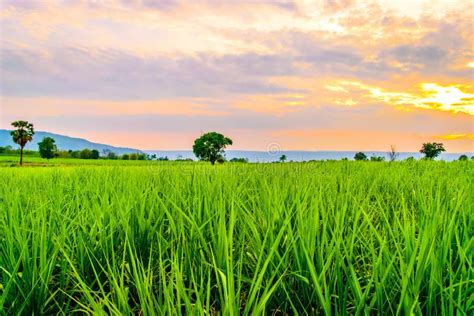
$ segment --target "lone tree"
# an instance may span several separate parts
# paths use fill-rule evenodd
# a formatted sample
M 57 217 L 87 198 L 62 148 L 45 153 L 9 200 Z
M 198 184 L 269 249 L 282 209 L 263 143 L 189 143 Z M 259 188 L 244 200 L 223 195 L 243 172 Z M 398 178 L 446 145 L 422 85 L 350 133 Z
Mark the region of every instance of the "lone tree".
M 199 160 L 206 161 L 210 161 L 213 166 L 217 160 L 223 161 L 226 146 L 234 144 L 232 140 L 219 133 L 215 132 L 209 132 L 196 139 L 193 146 L 193 151 L 196 156 Z
M 362 152 L 359 152 L 355 154 L 354 159 L 357 161 L 365 161 L 367 160 L 367 156 Z
M 57 150 L 54 139 L 50 137 L 44 137 L 42 141 L 38 143 L 40 156 L 43 158 L 49 159 L 54 158 Z
M 23 154 L 24 148 L 28 142 L 32 141 L 34 133 L 35 134 L 33 125 L 27 121 L 16 121 L 10 124 L 15 128 L 11 133 L 12 138 L 14 142 L 20 146 L 20 166 L 24 165 L 23 164 Z
M 424 154 L 426 159 L 433 159 L 439 156 L 441 153 L 446 151 L 442 143 L 438 143 L 432 142 L 434 143 L 424 143 L 421 148 L 420 153 Z
M 280 156 L 279 161 L 282 163 L 286 161 L 287 160 L 287 156 L 283 154 L 284 155 Z
M 396 150 L 396 149 L 395 145 L 391 145 L 390 147 L 390 151 L 388 153 L 389 158 L 391 162 L 395 161 L 399 155 L 399 154 Z

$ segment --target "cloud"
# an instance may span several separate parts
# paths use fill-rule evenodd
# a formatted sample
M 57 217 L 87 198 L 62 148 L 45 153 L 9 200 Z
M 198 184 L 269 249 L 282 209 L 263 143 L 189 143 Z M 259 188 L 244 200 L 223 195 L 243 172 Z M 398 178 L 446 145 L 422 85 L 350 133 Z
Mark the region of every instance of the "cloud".
M 360 82 L 350 81 L 341 81 L 325 87 L 329 90 L 334 91 L 344 94 L 358 95 L 366 100 L 380 101 L 393 106 L 407 107 L 409 106 L 433 110 L 437 110 L 455 113 L 462 112 L 470 115 L 474 115 L 474 92 L 470 92 L 472 87 L 461 85 L 454 85 L 444 86 L 434 83 L 422 83 L 417 92 L 406 92 L 388 91 L 375 86 L 366 85 Z
M 0 87 L 2 123 L 21 116 L 31 119 L 44 128 L 105 136 L 108 130 L 119 136 L 126 127 L 145 137 L 150 133 L 173 135 L 184 141 L 202 129 L 216 129 L 251 138 L 243 142 L 251 148 L 263 144 L 279 133 L 297 130 L 303 141 L 286 136 L 281 139 L 294 144 L 310 140 L 311 133 L 330 138 L 328 132 L 334 131 L 334 142 L 346 137 L 357 144 L 361 135 L 396 135 L 419 140 L 418 136 L 472 134 L 473 95 L 472 84 L 473 68 L 468 66 L 474 61 L 471 14 L 474 4 L 463 1 L 354 1 L 350 0 L 234 2 L 224 1 L 150 1 L 146 0 L 114 1 L 16 1 L 4 0 L 0 14 Z M 459 146 L 468 146 L 466 138 L 458 138 Z M 344 135 L 350 129 L 358 136 Z
M 254 55 L 232 56 L 220 56 L 196 55 L 180 56 L 158 55 L 151 58 L 142 58 L 120 51 L 94 49 L 78 47 L 70 47 L 43 53 L 31 48 L 18 48 L 4 49 L 0 68 L 6 75 L 1 78 L 2 94 L 10 96 L 72 96 L 80 98 L 117 99 L 154 99 L 176 97 L 200 97 L 221 96 L 226 93 L 270 93 L 288 91 L 286 88 L 267 82 L 265 76 L 292 72 L 291 62 L 282 60 L 280 63 L 278 57 Z
M 435 137 L 441 139 L 446 140 L 470 140 L 474 141 L 474 136 L 474 134 L 453 134 L 449 135 L 443 135 L 437 136 Z M 473 143 L 473 149 L 474 147 L 474 142 Z

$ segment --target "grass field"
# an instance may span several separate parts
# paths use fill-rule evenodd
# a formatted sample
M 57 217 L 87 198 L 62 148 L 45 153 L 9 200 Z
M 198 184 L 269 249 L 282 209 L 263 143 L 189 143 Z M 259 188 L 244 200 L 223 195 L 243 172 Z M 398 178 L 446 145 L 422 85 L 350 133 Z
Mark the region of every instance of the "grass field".
M 212 166 L 201 163 L 118 162 L 102 161 L 87 165 L 75 164 L 73 160 L 33 161 L 35 167 L 10 167 L 12 162 L 3 156 L 0 161 L 0 309 L 5 314 L 47 314 L 80 312 L 93 314 L 178 315 L 344 314 L 415 314 L 472 315 L 474 308 L 474 278 L 473 265 L 474 243 L 474 194 L 472 185 L 474 163 L 470 162 L 326 162 L 271 164 L 228 164 Z

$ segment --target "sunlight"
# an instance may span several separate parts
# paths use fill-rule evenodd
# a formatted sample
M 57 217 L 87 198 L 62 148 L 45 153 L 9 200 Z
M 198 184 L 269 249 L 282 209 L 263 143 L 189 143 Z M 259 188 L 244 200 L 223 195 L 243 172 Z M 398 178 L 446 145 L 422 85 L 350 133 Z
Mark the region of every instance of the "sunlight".
M 465 92 L 461 90 L 459 85 L 447 86 L 442 86 L 435 83 L 423 83 L 421 87 L 426 97 L 415 100 L 415 105 L 420 107 L 440 109 L 445 111 L 464 112 L 474 116 L 474 94 Z
M 448 140 L 457 140 L 461 139 L 474 140 L 474 134 L 449 134 L 451 135 L 446 135 L 438 136 L 438 138 Z
M 369 92 L 361 97 L 374 99 L 396 107 L 405 111 L 409 111 L 408 106 L 433 110 L 438 110 L 456 113 L 461 112 L 474 116 L 474 93 L 467 92 L 471 87 L 467 85 L 455 85 L 443 86 L 436 83 L 422 83 L 420 86 L 420 91 L 416 93 L 388 91 L 381 88 L 364 84 L 360 82 L 340 80 L 337 84 L 327 85 L 326 88 L 331 91 L 355 95 L 362 91 Z

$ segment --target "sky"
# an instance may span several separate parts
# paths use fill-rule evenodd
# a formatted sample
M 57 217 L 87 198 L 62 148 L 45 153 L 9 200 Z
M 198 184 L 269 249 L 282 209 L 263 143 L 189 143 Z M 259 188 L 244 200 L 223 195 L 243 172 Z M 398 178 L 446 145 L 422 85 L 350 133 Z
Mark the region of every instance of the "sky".
M 277 145 L 281 150 L 388 150 L 392 144 L 400 151 L 418 151 L 423 142 L 443 142 L 448 152 L 473 152 L 474 148 L 474 1 L 438 0 L 357 1 L 353 0 L 280 1 L 210 1 L 138 0 L 42 1 L 0 0 L 0 128 L 9 128 L 10 122 L 20 119 L 31 121 L 40 130 L 86 138 L 92 141 L 142 149 L 171 150 L 191 149 L 195 138 L 208 131 L 218 131 L 233 139 L 232 149 L 266 150 Z

